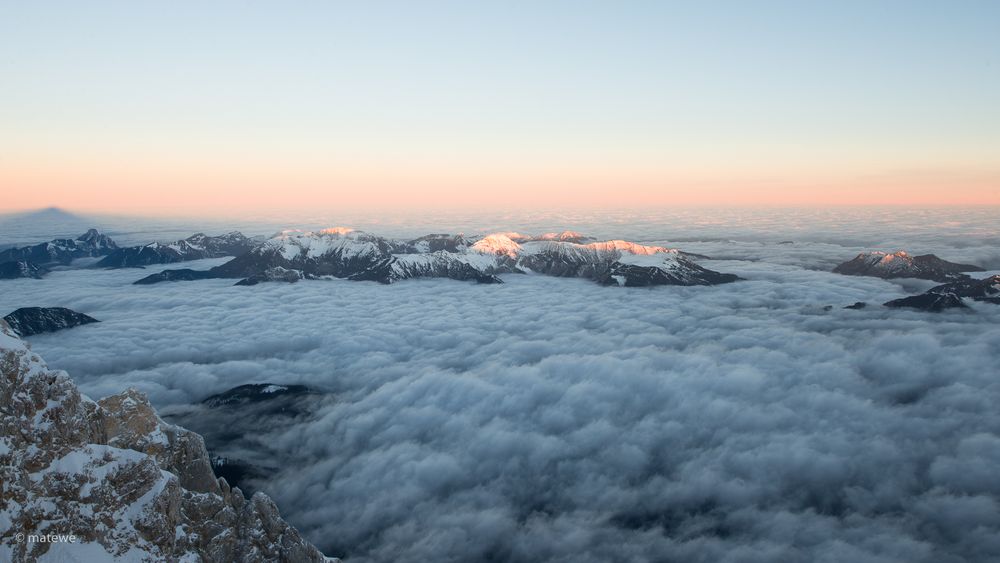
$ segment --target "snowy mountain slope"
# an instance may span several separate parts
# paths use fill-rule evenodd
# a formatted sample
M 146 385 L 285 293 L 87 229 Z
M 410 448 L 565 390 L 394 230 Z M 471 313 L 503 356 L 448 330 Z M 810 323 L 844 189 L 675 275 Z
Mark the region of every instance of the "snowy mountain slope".
M 213 475 L 202 437 L 160 419 L 142 394 L 132 390 L 95 402 L 82 395 L 64 372 L 52 371 L 0 320 L 0 560 L 31 563 L 45 560 L 103 562 L 119 561 L 294 562 L 322 562 L 326 558 L 281 519 L 274 504 L 263 493 L 246 500 L 241 492 Z M 75 541 L 56 544 L 26 540 L 25 536 L 72 535 Z
M 462 235 L 430 235 L 409 241 L 397 241 L 344 227 L 314 232 L 288 231 L 279 233 L 255 249 L 222 265 L 207 271 L 167 270 L 135 282 L 145 284 L 171 280 L 215 278 L 244 278 L 243 286 L 266 281 L 294 281 L 301 278 L 330 277 L 386 283 L 417 277 L 440 277 L 484 283 L 501 283 L 498 274 L 532 273 L 563 277 L 581 277 L 603 283 L 623 285 L 706 285 L 736 281 L 736 276 L 711 271 L 699 266 L 687 255 L 676 250 L 619 240 L 581 243 L 570 240 L 590 240 L 577 233 L 550 234 L 534 237 L 512 233 L 500 233 L 479 237 L 466 237 Z

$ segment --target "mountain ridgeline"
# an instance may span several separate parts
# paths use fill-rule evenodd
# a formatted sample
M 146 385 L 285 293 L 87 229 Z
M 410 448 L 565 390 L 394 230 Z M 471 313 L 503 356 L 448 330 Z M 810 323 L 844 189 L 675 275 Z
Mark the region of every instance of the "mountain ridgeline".
M 67 265 L 78 258 L 103 256 L 119 248 L 113 240 L 96 229 L 90 229 L 85 233 L 75 239 L 56 239 L 30 246 L 9 248 L 0 251 L 0 279 L 29 278 L 40 278 L 48 272 L 50 265 Z
M 144 245 L 120 247 L 108 236 L 95 229 L 89 229 L 86 233 L 75 239 L 58 239 L 29 246 L 9 248 L 0 252 L 0 279 L 32 278 L 40 279 L 54 266 L 67 266 L 79 258 L 102 258 L 93 266 L 101 268 L 117 268 L 140 267 L 156 264 L 166 264 L 200 259 L 242 255 L 261 244 L 262 240 L 247 237 L 236 231 L 218 236 L 211 236 L 199 233 L 187 238 L 169 243 L 156 242 Z
M 167 244 L 156 242 L 145 245 L 120 248 L 110 253 L 97 263 L 96 267 L 115 268 L 138 267 L 156 264 L 164 264 L 201 259 L 243 255 L 259 245 L 261 241 L 249 238 L 236 231 L 219 236 L 209 236 L 202 233 L 195 234 L 190 237 Z
M 386 284 L 417 277 L 445 278 L 483 283 L 502 283 L 499 274 L 532 273 L 559 277 L 586 278 L 605 285 L 634 286 L 667 285 L 711 285 L 738 281 L 738 276 L 708 270 L 696 263 L 693 256 L 673 249 L 618 240 L 598 242 L 573 232 L 532 236 L 515 233 L 499 233 L 482 237 L 436 234 L 409 240 L 396 240 L 346 228 L 335 228 L 315 232 L 285 231 L 226 263 L 208 270 L 166 270 L 138 280 L 136 284 L 217 278 L 237 279 L 240 286 L 270 281 L 294 282 L 300 279 L 339 278 L 358 281 L 374 281 Z

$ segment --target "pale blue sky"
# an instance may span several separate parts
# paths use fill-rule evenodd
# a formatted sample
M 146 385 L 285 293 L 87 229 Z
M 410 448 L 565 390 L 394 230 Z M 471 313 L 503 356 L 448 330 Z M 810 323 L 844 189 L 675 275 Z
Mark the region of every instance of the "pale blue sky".
M 79 177 L 97 184 L 95 170 L 118 160 L 136 163 L 121 172 L 140 187 L 154 171 L 169 167 L 203 171 L 217 162 L 218 186 L 229 186 L 257 167 L 267 178 L 280 178 L 283 170 L 310 170 L 309 182 L 369 185 L 376 191 L 400 179 L 373 180 L 372 169 L 406 169 L 423 186 L 456 179 L 443 171 L 454 167 L 464 186 L 503 170 L 514 178 L 541 177 L 558 184 L 560 171 L 599 165 L 607 177 L 636 175 L 637 195 L 686 181 L 766 181 L 817 188 L 815 175 L 866 177 L 904 173 L 953 174 L 988 194 L 1000 166 L 1000 1 L 739 2 L 105 2 L 89 2 L 0 2 L 0 172 L 12 183 L 52 190 Z M 31 172 L 43 162 L 61 163 L 69 177 Z M 734 177 L 717 175 L 730 166 Z

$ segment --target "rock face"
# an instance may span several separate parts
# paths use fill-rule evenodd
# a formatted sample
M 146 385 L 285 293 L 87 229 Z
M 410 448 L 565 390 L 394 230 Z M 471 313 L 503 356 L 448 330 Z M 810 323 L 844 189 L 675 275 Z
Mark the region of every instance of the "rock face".
M 497 274 L 514 273 L 533 273 L 563 277 L 581 277 L 605 284 L 627 286 L 662 285 L 710 285 L 737 281 L 738 276 L 711 271 L 695 263 L 691 256 L 673 249 L 639 244 L 620 240 L 593 242 L 577 233 L 548 234 L 535 237 L 513 233 L 494 234 L 483 237 L 466 237 L 462 235 L 431 235 L 408 241 L 399 241 L 345 228 L 336 228 L 317 232 L 286 231 L 277 235 L 251 251 L 224 264 L 206 271 L 168 270 L 144 278 L 134 283 L 147 284 L 163 281 L 214 278 L 241 279 L 240 285 L 251 285 L 265 281 L 291 281 L 331 277 L 387 283 L 418 277 L 439 277 L 483 283 L 502 283 Z
M 96 266 L 110 268 L 139 267 L 154 264 L 165 264 L 200 259 L 242 255 L 261 243 L 234 231 L 220 236 L 208 236 L 200 232 L 185 239 L 166 244 L 156 243 L 117 249 L 103 258 Z
M 215 477 L 201 436 L 161 421 L 143 395 L 133 390 L 95 402 L 82 395 L 64 372 L 52 371 L 4 323 L 0 323 L 0 561 L 34 562 L 44 555 L 70 561 L 109 562 L 118 560 L 139 561 L 272 562 L 323 562 L 324 556 L 281 519 L 274 504 L 260 492 L 247 501 L 240 490 Z M 73 534 L 77 542 L 55 544 L 25 541 L 18 535 Z
M 953 263 L 943 260 L 932 254 L 913 256 L 902 250 L 891 254 L 876 251 L 863 253 L 851 260 L 843 263 L 834 268 L 833 272 L 848 275 L 880 277 L 884 279 L 907 278 L 925 279 L 943 282 L 955 281 L 968 278 L 961 272 L 984 271 L 980 266 Z
M 75 258 L 102 256 L 111 253 L 118 248 L 113 240 L 96 229 L 89 229 L 86 233 L 75 239 L 56 239 L 49 242 L 26 247 L 11 248 L 0 251 L 0 263 L 26 261 L 39 266 L 50 264 L 68 264 Z
M 24 337 L 46 332 L 51 332 L 91 323 L 95 323 L 100 321 L 87 315 L 65 308 L 57 307 L 53 308 L 27 307 L 18 309 L 3 318 L 15 334 Z
M 884 303 L 884 306 L 895 308 L 913 308 L 931 312 L 940 312 L 950 308 L 968 309 L 961 298 L 953 293 L 928 293 L 897 299 Z
M 48 270 L 30 261 L 23 260 L 4 262 L 0 263 L 0 279 L 32 278 L 40 279 Z

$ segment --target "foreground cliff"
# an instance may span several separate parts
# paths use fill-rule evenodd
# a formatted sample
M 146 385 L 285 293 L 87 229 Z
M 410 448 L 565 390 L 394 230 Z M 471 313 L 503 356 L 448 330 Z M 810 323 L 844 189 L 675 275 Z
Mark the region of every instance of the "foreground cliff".
M 52 371 L 0 320 L 0 561 L 97 561 L 316 562 L 328 560 L 282 519 L 272 501 L 261 492 L 246 500 L 240 490 L 213 476 L 208 454 L 201 436 L 161 421 L 144 396 L 133 389 L 95 402 L 84 396 L 64 372 Z

